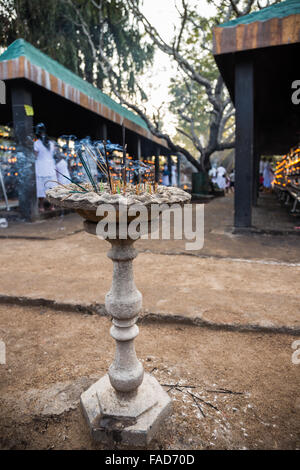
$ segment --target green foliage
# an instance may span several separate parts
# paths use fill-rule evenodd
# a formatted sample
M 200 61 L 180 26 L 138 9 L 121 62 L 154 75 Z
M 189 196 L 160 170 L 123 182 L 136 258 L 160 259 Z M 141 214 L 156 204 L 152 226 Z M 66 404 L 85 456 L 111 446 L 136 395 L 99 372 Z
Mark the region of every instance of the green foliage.
M 212 53 L 213 31 L 214 27 L 237 17 L 237 15 L 242 16 L 260 8 L 260 3 L 256 0 L 235 0 L 233 9 L 231 0 L 206 0 L 207 4 L 215 6 L 215 15 L 208 18 L 201 15 L 201 10 L 195 2 L 194 8 L 191 3 L 185 4 L 185 26 L 182 32 L 180 45 L 178 51 L 184 58 L 195 72 L 209 82 L 211 87 L 207 88 L 198 82 L 190 71 L 182 71 L 179 66 L 177 75 L 172 79 L 169 87 L 172 98 L 169 109 L 178 117 L 178 127 L 182 132 L 177 131 L 174 141 L 188 148 L 189 152 L 196 158 L 200 157 L 205 160 L 217 150 L 217 141 L 228 142 L 233 141 L 234 131 L 234 118 L 230 110 L 230 105 L 228 93 L 225 87 L 220 85 L 220 75 Z M 271 0 L 267 2 L 272 4 L 280 2 L 280 0 Z M 223 106 L 228 101 L 227 107 Z M 220 105 L 216 107 L 214 103 Z
M 83 78 L 102 89 L 104 85 L 105 75 L 101 65 L 96 66 L 88 40 L 82 32 L 75 10 L 70 3 L 64 0 L 0 0 L 0 47 L 7 46 L 16 39 L 23 38 L 27 41 Z M 135 76 L 143 71 L 145 65 L 151 62 L 153 55 L 153 46 L 145 44 L 140 33 L 128 11 L 125 0 L 118 0 L 104 1 L 101 12 L 103 24 L 100 26 L 98 10 L 90 0 L 73 0 L 73 4 L 78 10 L 87 24 L 96 49 L 99 48 L 100 27 L 102 28 L 102 40 L 101 47 L 107 57 L 113 58 L 117 71 L 123 70 L 124 81 L 120 81 L 119 86 L 128 87 L 129 93 L 133 93 L 135 88 Z
M 183 75 L 179 72 L 171 81 L 169 90 L 172 96 L 172 100 L 170 104 L 170 109 L 178 118 L 178 127 L 191 136 L 191 126 L 186 118 L 191 119 L 194 123 L 194 133 L 201 138 L 203 145 L 208 142 L 211 118 L 212 105 L 209 101 L 205 88 L 187 75 Z M 196 72 L 209 81 L 215 86 L 219 73 L 211 51 L 212 45 L 212 28 L 219 20 L 218 16 L 210 18 L 202 17 L 194 10 L 189 11 L 189 20 L 188 27 L 184 32 L 180 49 L 184 52 L 184 56 L 192 65 Z M 189 139 L 178 133 L 175 140 L 186 144 Z M 191 153 L 199 155 L 198 151 L 193 146 L 190 141 Z

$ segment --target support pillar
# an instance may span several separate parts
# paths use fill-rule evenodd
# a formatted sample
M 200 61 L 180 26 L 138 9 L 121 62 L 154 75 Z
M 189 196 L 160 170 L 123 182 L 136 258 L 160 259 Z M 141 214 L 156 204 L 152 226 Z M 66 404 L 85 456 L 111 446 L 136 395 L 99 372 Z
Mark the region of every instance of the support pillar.
M 254 117 L 254 127 L 253 148 L 253 175 L 252 202 L 252 206 L 255 207 L 257 206 L 257 202 L 259 195 L 259 178 L 260 156 L 259 145 L 258 134 L 259 130 L 258 129 L 257 121 Z
M 156 150 L 155 161 L 155 183 L 159 183 L 160 179 L 160 172 L 159 163 L 160 149 L 158 146 Z
M 177 156 L 177 186 L 180 187 L 181 183 L 181 168 L 180 164 L 181 160 L 181 156 L 179 153 Z
M 137 137 L 136 139 L 134 153 L 134 159 L 139 161 L 140 163 L 142 155 L 141 154 L 141 141 L 140 137 Z M 136 172 L 135 178 L 135 182 L 139 184 L 140 182 L 140 176 L 139 172 Z
M 255 208 L 257 205 L 257 201 L 259 193 L 259 172 L 260 156 L 258 152 L 255 152 L 253 156 L 253 189 L 252 200 L 252 204 Z
M 172 162 L 171 155 L 168 155 L 168 164 L 169 180 L 169 184 L 171 187 L 173 182 L 172 179 Z
M 35 160 L 32 145 L 27 137 L 33 137 L 33 116 L 26 114 L 25 104 L 32 107 L 32 99 L 31 92 L 27 90 L 24 84 L 12 84 L 11 89 L 12 108 L 14 132 L 18 150 L 18 190 L 19 208 L 21 216 L 27 220 L 32 221 L 37 217 L 38 211 L 38 207 L 36 193 Z
M 137 153 L 137 158 L 140 162 L 141 158 L 141 140 L 138 136 L 137 143 L 137 148 L 136 155 Z
M 253 153 L 254 147 L 253 143 L 254 137 L 254 88 L 253 65 L 250 59 L 246 59 L 239 57 L 235 66 L 235 96 L 236 118 L 236 149 L 235 168 L 236 172 L 235 183 L 235 208 L 234 223 L 235 227 L 250 227 L 252 222 L 253 172 Z
M 107 126 L 106 122 L 101 122 L 97 131 L 97 138 L 99 138 L 101 140 L 107 140 Z

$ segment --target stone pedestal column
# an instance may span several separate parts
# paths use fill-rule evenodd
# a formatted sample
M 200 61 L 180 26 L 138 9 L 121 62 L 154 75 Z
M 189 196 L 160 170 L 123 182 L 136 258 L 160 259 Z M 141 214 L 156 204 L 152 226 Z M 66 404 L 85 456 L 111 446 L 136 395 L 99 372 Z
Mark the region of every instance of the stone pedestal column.
M 141 363 L 137 358 L 134 346 L 134 340 L 139 332 L 136 321 L 142 305 L 142 296 L 134 284 L 132 261 L 138 255 L 133 246 L 134 240 L 117 240 L 110 240 L 111 248 L 108 253 L 108 257 L 112 259 L 114 265 L 112 286 L 106 297 L 105 303 L 107 311 L 112 317 L 111 335 L 116 342 L 116 351 L 114 360 L 109 369 L 108 374 L 100 379 L 81 395 L 81 403 L 93 436 L 95 440 L 109 442 L 121 442 L 128 445 L 144 446 L 149 443 L 162 421 L 171 412 L 171 400 L 154 377 L 149 374 L 145 374 Z M 85 227 L 88 232 L 95 234 L 97 224 L 90 222 L 85 222 Z
M 134 282 L 132 261 L 137 256 L 137 252 L 133 247 L 133 240 L 110 240 L 112 247 L 107 256 L 112 259 L 114 264 L 112 285 L 110 290 L 106 296 L 105 306 L 107 311 L 113 318 L 110 332 L 112 337 L 116 340 L 116 353 L 114 361 L 110 367 L 108 373 L 111 384 L 118 392 L 128 392 L 136 390 L 141 384 L 143 380 L 144 372 L 141 362 L 137 359 L 134 346 L 134 339 L 138 335 L 139 330 L 136 324 L 137 316 L 141 309 L 142 303 L 142 295 L 137 289 Z

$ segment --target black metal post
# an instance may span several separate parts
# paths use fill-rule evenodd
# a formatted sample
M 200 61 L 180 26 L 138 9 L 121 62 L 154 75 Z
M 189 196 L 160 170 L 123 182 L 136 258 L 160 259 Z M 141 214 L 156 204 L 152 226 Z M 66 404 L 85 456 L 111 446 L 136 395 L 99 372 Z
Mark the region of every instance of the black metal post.
M 259 174 L 260 158 L 259 143 L 258 134 L 259 130 L 258 128 L 257 121 L 254 116 L 254 127 L 253 148 L 253 178 L 252 199 L 252 203 L 253 207 L 257 207 L 257 202 L 259 195 Z
M 156 150 L 155 161 L 155 183 L 159 183 L 160 179 L 160 172 L 159 163 L 160 149 L 158 146 Z
M 102 124 L 101 122 L 100 131 L 100 139 L 106 141 L 108 136 L 107 135 L 107 125 L 104 121 Z
M 32 107 L 32 99 L 31 92 L 27 89 L 25 84 L 17 83 L 11 85 L 11 92 L 12 108 L 14 132 L 19 152 L 18 159 L 18 190 L 19 208 L 21 216 L 27 220 L 32 221 L 37 217 L 38 212 L 38 208 L 36 192 L 35 165 L 35 160 L 33 151 L 28 144 L 28 136 L 33 136 L 33 117 L 28 106 Z
M 172 161 L 170 153 L 167 158 L 168 158 L 168 164 L 169 180 L 169 185 L 172 186 Z
M 135 145 L 133 156 L 136 161 L 140 162 L 141 160 L 141 141 L 140 137 L 137 136 L 134 143 Z M 135 175 L 134 182 L 139 184 L 141 180 L 140 176 L 140 172 L 137 170 L 136 169 Z
M 252 204 L 255 208 L 257 205 L 257 201 L 259 193 L 259 171 L 260 155 L 256 151 L 253 156 L 253 189 L 252 200 Z
M 177 186 L 180 187 L 181 181 L 181 173 L 180 166 L 181 156 L 179 153 L 177 156 Z
M 254 88 L 253 65 L 252 60 L 248 58 L 238 57 L 235 67 L 235 96 L 236 118 L 236 149 L 235 168 L 236 172 L 235 183 L 235 208 L 234 223 L 235 227 L 250 227 L 252 222 L 252 200 L 253 160 L 254 116 Z

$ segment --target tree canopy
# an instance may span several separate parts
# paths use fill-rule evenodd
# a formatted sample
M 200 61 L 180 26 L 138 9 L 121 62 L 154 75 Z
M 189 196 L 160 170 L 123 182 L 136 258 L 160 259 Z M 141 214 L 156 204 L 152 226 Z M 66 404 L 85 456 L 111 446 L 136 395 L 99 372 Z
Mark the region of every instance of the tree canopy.
M 280 0 L 205 0 L 209 4 L 214 5 L 215 13 L 210 19 L 202 15 L 199 2 L 193 3 L 188 0 L 178 0 L 177 6 L 180 23 L 172 39 L 168 44 L 145 16 L 141 8 L 141 0 L 50 0 L 0 0 L 0 19 L 2 26 L 0 33 L 0 45 L 4 46 L 21 36 L 90 82 L 114 95 L 120 102 L 143 118 L 153 135 L 166 140 L 172 153 L 181 153 L 200 171 L 209 169 L 211 156 L 215 152 L 234 148 L 234 109 L 222 78 L 217 68 L 212 55 L 212 36 L 213 26 L 237 17 L 245 15 L 256 9 L 280 2 Z M 143 84 L 139 80 L 146 66 L 150 64 L 156 49 L 166 54 L 176 65 L 178 73 L 171 79 L 170 90 L 172 97 L 170 109 L 177 117 L 177 135 L 173 139 L 165 132 L 160 112 L 150 118 L 143 104 L 148 99 Z
M 153 45 L 145 43 L 133 16 L 129 12 L 126 0 L 103 0 L 98 2 L 87 0 L 75 0 L 71 3 L 67 0 L 0 0 L 0 46 L 7 46 L 16 39 L 21 37 L 86 80 L 102 89 L 105 84 L 105 75 L 101 66 L 101 60 L 95 62 L 88 39 L 78 23 L 78 12 L 88 25 L 92 40 L 97 50 L 101 49 L 105 56 L 114 62 L 114 66 L 119 76 L 119 84 L 127 87 L 128 93 L 133 92 L 135 84 L 135 77 L 143 71 L 146 64 L 150 64 L 153 56 Z

